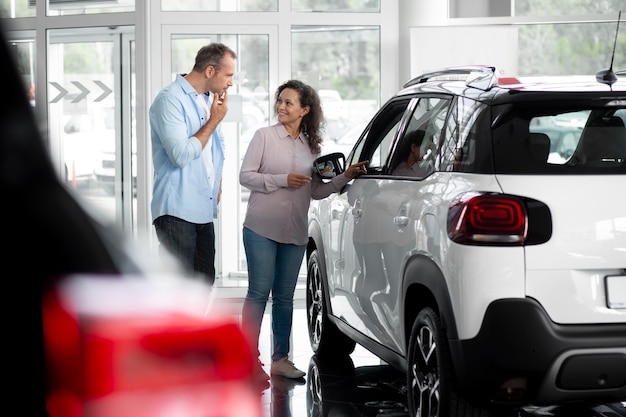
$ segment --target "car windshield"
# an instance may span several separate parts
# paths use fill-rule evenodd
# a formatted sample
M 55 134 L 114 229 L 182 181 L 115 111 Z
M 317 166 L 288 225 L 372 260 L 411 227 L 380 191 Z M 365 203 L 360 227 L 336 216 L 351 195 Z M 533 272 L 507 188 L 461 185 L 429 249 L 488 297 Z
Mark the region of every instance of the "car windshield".
M 626 108 L 605 107 L 601 108 L 572 108 L 546 111 L 537 106 L 532 108 L 509 109 L 504 121 L 498 124 L 493 131 L 494 166 L 496 173 L 525 174 L 626 174 Z

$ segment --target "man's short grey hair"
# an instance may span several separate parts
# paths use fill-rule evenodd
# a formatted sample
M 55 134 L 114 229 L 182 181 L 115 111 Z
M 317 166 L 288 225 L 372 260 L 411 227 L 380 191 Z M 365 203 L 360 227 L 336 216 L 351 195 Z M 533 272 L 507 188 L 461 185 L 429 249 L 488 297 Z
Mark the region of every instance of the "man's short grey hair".
M 237 59 L 236 53 L 229 47 L 221 43 L 211 43 L 201 48 L 197 53 L 193 70 L 198 72 L 202 72 L 209 66 L 213 66 L 217 72 L 219 71 L 223 65 L 223 61 L 226 54 L 231 55 L 233 59 Z

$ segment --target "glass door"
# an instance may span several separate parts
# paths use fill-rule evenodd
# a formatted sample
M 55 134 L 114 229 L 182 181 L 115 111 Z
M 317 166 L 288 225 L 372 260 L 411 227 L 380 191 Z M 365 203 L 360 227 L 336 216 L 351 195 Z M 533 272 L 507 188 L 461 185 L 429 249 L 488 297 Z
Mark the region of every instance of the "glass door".
M 247 287 L 247 268 L 241 234 L 248 196 L 248 191 L 239 185 L 239 169 L 248 144 L 253 134 L 260 127 L 274 122 L 271 106 L 273 93 L 278 85 L 277 79 L 278 71 L 275 65 L 277 61 L 277 48 L 275 44 L 277 37 L 277 28 L 270 26 L 255 26 L 253 30 L 248 26 L 193 26 L 171 26 L 163 28 L 162 57 L 162 72 L 161 88 L 171 82 L 178 73 L 186 73 L 191 70 L 197 52 L 201 46 L 214 42 L 225 43 L 238 54 L 235 84 L 229 91 L 229 111 L 222 125 L 226 139 L 226 156 L 223 175 L 222 194 L 216 226 L 216 286 L 225 287 Z
M 129 27 L 105 27 L 107 28 L 57 29 L 48 31 L 48 126 L 50 149 L 60 177 L 93 216 L 105 224 L 112 224 L 130 235 L 134 234 L 136 211 L 136 182 L 134 80 L 134 30 Z

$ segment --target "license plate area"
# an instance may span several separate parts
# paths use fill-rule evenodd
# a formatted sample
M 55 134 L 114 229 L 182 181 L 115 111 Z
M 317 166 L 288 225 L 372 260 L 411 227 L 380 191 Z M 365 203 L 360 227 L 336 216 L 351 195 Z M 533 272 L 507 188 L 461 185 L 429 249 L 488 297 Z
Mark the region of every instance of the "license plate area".
M 607 306 L 613 309 L 626 309 L 626 275 L 610 275 L 605 277 L 605 282 Z

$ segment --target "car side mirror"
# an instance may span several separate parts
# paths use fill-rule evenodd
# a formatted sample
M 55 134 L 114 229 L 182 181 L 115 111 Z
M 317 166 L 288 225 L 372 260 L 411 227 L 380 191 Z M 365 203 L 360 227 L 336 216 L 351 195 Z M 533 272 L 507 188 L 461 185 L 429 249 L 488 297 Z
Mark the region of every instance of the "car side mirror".
M 334 177 L 343 173 L 345 169 L 345 157 L 341 152 L 337 152 L 326 155 L 321 156 L 314 161 L 314 172 L 321 176 L 324 179 L 328 179 Z

